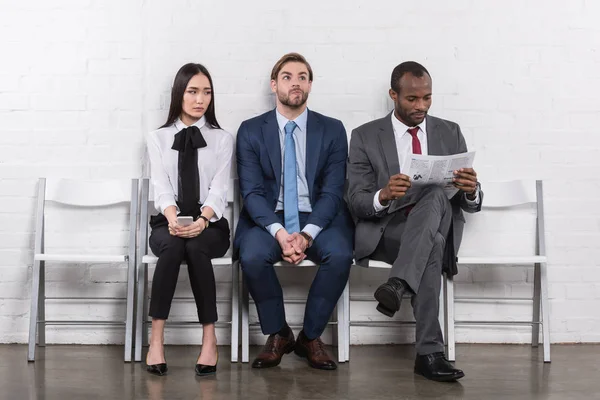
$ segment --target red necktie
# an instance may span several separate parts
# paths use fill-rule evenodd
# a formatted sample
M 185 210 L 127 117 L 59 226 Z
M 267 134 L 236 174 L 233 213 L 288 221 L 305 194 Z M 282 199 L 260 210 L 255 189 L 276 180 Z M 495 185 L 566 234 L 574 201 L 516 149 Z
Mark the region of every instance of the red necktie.
M 413 127 L 415 128 L 410 128 L 406 131 L 412 136 L 412 146 L 413 154 L 422 154 L 421 145 L 420 141 L 417 135 L 419 130 L 419 127 Z M 413 209 L 414 205 L 410 205 L 406 207 L 405 212 L 405 213 L 407 217 L 412 209 Z
M 412 144 L 413 154 L 422 154 L 420 141 L 417 135 L 419 130 L 419 127 L 413 127 L 415 128 L 410 128 L 406 131 L 412 136 Z

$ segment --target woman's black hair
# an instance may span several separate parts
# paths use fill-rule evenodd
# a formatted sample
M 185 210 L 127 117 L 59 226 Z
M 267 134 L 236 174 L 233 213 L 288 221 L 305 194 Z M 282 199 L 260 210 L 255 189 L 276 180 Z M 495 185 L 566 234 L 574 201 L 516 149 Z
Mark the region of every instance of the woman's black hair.
M 208 78 L 212 91 L 212 97 L 204 115 L 208 124 L 212 127 L 222 129 L 217 121 L 215 113 L 215 99 L 213 81 L 208 71 L 203 65 L 195 63 L 189 63 L 182 66 L 177 73 L 175 77 L 171 93 L 171 98 L 169 112 L 167 120 L 161 128 L 172 125 L 180 116 L 182 112 L 182 105 L 184 93 L 191 78 L 198 74 L 202 74 Z

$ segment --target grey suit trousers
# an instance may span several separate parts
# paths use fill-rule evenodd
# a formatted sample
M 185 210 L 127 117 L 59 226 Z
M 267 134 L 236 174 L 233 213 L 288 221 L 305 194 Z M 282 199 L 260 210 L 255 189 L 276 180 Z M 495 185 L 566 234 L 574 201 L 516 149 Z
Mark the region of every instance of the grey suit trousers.
M 452 209 L 449 201 L 441 188 L 433 185 L 423 189 L 419 195 L 417 202 L 408 214 L 406 208 L 398 210 L 388 224 L 376 249 L 370 258 L 392 264 L 391 277 L 396 277 L 405 281 L 413 292 L 411 301 L 416 322 L 416 351 L 421 355 L 444 351 L 443 337 L 438 319 L 442 266 L 445 245 L 452 221 Z

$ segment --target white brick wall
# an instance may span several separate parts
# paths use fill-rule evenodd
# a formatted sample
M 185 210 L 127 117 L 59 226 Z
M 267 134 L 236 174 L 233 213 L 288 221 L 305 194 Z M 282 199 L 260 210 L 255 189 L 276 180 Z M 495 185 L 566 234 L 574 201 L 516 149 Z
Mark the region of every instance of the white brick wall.
M 89 178 L 139 177 L 142 171 L 144 134 L 164 122 L 172 79 L 179 66 L 190 61 L 205 63 L 214 76 L 218 118 L 227 131 L 235 132 L 241 121 L 273 107 L 267 80 L 272 65 L 283 52 L 300 51 L 312 63 L 316 76 L 310 101 L 311 108 L 342 120 L 348 130 L 385 114 L 392 106 L 386 95 L 392 68 L 401 61 L 412 59 L 424 63 L 435 81 L 433 114 L 459 122 L 471 149 L 478 151 L 476 166 L 482 181 L 540 177 L 545 180 L 552 330 L 553 342 L 600 342 L 600 268 L 600 214 L 599 147 L 600 105 L 595 96 L 600 90 L 600 33 L 597 22 L 600 4 L 592 0 L 473 1 L 421 2 L 308 1 L 294 6 L 272 1 L 232 2 L 63 0 L 23 2 L 0 0 L 0 222 L 0 342 L 26 342 L 36 180 L 39 176 Z M 98 210 L 83 224 L 79 213 L 69 214 L 59 209 L 48 217 L 48 246 L 68 251 L 82 245 L 87 251 L 116 252 L 122 250 L 127 238 L 119 223 L 126 221 L 126 209 Z M 48 295 L 124 296 L 125 268 L 119 265 L 48 265 Z M 495 269 L 463 268 L 457 278 L 457 295 L 522 297 L 531 293 L 531 268 Z M 502 228 L 512 226 L 503 219 L 471 218 L 471 230 L 487 234 L 467 237 L 463 254 L 479 251 L 507 252 L 528 251 L 532 242 L 522 241 L 522 232 L 532 232 L 531 220 L 512 219 L 519 232 L 509 236 Z M 79 318 L 86 315 L 109 319 L 123 316 L 123 302 L 102 300 L 91 302 L 49 302 L 48 317 Z M 492 302 L 460 302 L 456 310 L 458 318 L 528 318 L 532 308 L 518 303 L 501 306 Z M 121 328 L 52 328 L 48 336 L 49 342 L 118 343 L 123 341 Z M 529 340 L 529 329 L 460 327 L 456 339 L 465 342 L 521 342 Z M 353 328 L 352 343 L 411 341 L 414 336 L 412 328 Z M 387 273 L 354 269 L 351 282 L 354 295 L 370 295 Z M 281 272 L 286 293 L 306 295 L 303 281 L 310 282 L 311 270 Z M 168 330 L 169 342 L 195 343 L 200 340 L 197 328 Z M 356 302 L 351 306 L 354 319 L 380 319 L 373 303 Z M 173 317 L 194 318 L 192 303 L 174 307 Z M 218 272 L 220 297 L 229 293 L 228 273 Z M 178 294 L 190 294 L 183 269 Z M 85 234 L 58 234 L 58 228 L 83 229 Z M 293 306 L 290 319 L 299 320 L 303 307 Z M 228 331 L 220 330 L 221 343 L 227 341 Z M 227 307 L 221 308 L 223 320 L 230 316 Z M 410 318 L 410 308 L 404 305 L 403 316 Z

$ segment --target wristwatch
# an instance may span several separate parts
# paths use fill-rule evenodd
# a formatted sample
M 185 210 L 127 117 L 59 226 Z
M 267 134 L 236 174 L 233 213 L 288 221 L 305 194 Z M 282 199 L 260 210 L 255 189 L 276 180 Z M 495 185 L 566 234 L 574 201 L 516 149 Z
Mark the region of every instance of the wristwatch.
M 307 241 L 307 248 L 310 248 L 312 246 L 313 240 L 313 239 L 308 233 L 304 232 L 300 232 L 299 234 L 304 237 Z
M 199 219 L 203 219 L 205 222 L 205 228 L 208 228 L 210 223 L 209 219 L 202 215 L 201 215 L 197 218 Z

